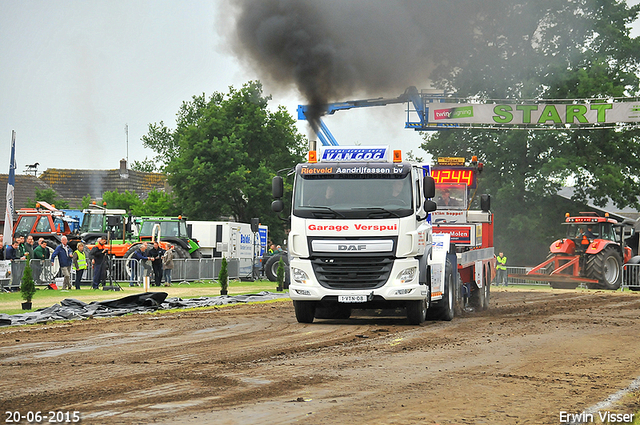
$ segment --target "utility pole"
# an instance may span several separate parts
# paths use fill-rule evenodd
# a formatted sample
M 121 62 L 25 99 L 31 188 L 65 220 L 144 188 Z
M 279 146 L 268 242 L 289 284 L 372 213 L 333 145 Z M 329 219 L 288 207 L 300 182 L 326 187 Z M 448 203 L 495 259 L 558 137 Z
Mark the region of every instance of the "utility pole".
M 128 147 L 128 125 L 126 122 L 125 126 L 126 142 L 126 152 L 127 168 L 129 168 L 129 164 Z

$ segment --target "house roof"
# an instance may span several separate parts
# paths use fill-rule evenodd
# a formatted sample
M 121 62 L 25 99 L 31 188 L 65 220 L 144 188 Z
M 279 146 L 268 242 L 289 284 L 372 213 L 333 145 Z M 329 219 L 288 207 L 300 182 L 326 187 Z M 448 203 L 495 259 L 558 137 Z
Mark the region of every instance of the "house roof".
M 47 183 L 32 175 L 22 175 L 16 174 L 15 178 L 14 201 L 15 210 L 26 207 L 28 200 L 35 201 L 35 195 L 36 189 L 41 190 L 52 188 Z M 6 191 L 8 179 L 8 174 L 0 174 L 0 207 L 2 211 L 6 211 Z M 0 221 L 4 222 L 4 213 L 1 214 Z
M 141 172 L 124 168 L 107 170 L 69 169 L 50 169 L 40 174 L 39 179 L 53 188 L 60 197 L 68 201 L 72 209 L 81 205 L 82 198 L 88 194 L 95 200 L 103 197 L 104 192 L 116 190 L 121 193 L 127 191 L 134 191 L 144 199 L 151 190 L 167 190 L 165 174 Z
M 610 199 L 604 207 L 600 207 L 595 205 L 592 199 L 588 198 L 586 203 L 589 207 L 594 209 L 603 213 L 609 213 L 610 216 L 622 222 L 626 218 L 637 220 L 640 218 L 640 212 L 633 208 L 628 207 L 622 208 L 618 208 Z M 574 187 L 563 187 L 558 191 L 557 195 L 570 200 L 574 193 Z

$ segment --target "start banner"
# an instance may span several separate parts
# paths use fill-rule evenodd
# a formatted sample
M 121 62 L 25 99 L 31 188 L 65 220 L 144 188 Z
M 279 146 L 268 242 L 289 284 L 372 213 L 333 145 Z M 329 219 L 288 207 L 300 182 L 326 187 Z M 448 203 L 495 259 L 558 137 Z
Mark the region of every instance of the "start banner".
M 640 101 L 635 102 L 585 103 L 565 103 L 495 104 L 470 104 L 450 103 L 432 104 L 429 108 L 429 123 L 436 124 L 472 124 L 505 125 L 511 126 L 522 125 L 590 125 L 640 122 Z

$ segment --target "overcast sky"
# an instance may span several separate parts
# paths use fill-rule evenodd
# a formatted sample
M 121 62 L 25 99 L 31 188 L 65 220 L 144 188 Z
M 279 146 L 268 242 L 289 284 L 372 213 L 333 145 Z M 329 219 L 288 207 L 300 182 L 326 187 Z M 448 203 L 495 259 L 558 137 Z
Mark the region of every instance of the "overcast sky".
M 156 0 L 150 1 L 128 0 L 0 0 L 0 173 L 8 173 L 11 131 L 16 130 L 16 158 L 20 174 L 27 164 L 39 163 L 39 172 L 49 168 L 88 168 L 103 169 L 118 168 L 120 159 L 127 156 L 125 125 L 129 127 L 128 152 L 130 163 L 154 154 L 142 147 L 141 138 L 147 131 L 149 123 L 164 121 L 169 127 L 174 128 L 176 113 L 182 102 L 190 100 L 193 95 L 218 91 L 226 93 L 231 85 L 238 87 L 249 80 L 262 78 L 254 70 L 244 69 L 230 52 L 216 26 L 219 0 Z M 404 128 L 404 109 L 400 104 L 373 111 L 350 111 L 328 118 L 326 122 L 341 144 L 381 144 L 380 140 L 396 139 L 394 145 L 418 152 L 421 139 L 418 133 Z M 265 93 L 273 95 L 272 107 L 283 104 L 294 117 L 297 105 L 304 102 L 296 91 L 281 92 L 265 83 Z M 300 124 L 301 131 L 307 132 L 306 125 Z
M 104 169 L 118 168 L 120 159 L 127 156 L 125 125 L 129 124 L 128 155 L 130 162 L 154 155 L 142 147 L 141 138 L 147 132 L 148 124 L 162 121 L 173 129 L 176 113 L 182 102 L 190 100 L 193 95 L 218 91 L 226 93 L 231 85 L 237 87 L 254 78 L 265 82 L 265 93 L 274 95 L 270 106 L 284 105 L 295 118 L 297 104 L 306 102 L 294 91 L 276 91 L 255 70 L 243 68 L 228 48 L 217 24 L 221 0 L 100 0 L 0 0 L 0 173 L 8 173 L 12 129 L 16 131 L 16 158 L 20 174 L 26 165 L 38 162 L 40 173 L 48 168 L 81 168 Z M 419 146 L 422 140 L 418 132 L 404 129 L 405 115 L 403 104 L 351 110 L 327 117 L 325 121 L 342 146 L 357 143 L 364 145 L 387 144 L 425 157 Z M 300 131 L 307 132 L 306 124 L 300 124 Z M 416 82 L 418 89 L 427 88 Z M 378 97 L 377 92 L 366 97 Z

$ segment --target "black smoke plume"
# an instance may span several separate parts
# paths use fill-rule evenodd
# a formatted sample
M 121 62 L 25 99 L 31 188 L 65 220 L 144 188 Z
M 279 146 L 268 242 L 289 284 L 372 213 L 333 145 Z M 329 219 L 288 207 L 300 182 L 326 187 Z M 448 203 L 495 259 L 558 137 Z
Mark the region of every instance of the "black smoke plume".
M 367 97 L 389 96 L 397 97 L 408 87 L 428 88 L 430 74 L 440 64 L 455 61 L 454 54 L 464 58 L 473 33 L 473 23 L 485 13 L 491 13 L 490 6 L 500 1 L 454 0 L 233 0 L 228 6 L 226 16 L 236 20 L 229 36 L 235 53 L 262 72 L 261 77 L 288 86 L 294 85 L 301 93 L 312 107 L 308 118 L 312 124 L 323 112 L 323 104 L 340 100 L 353 99 L 355 95 Z

